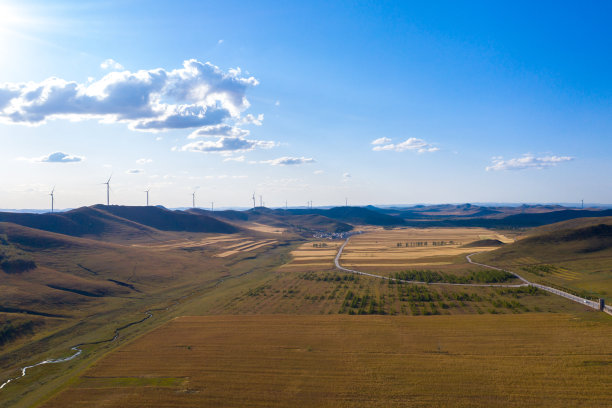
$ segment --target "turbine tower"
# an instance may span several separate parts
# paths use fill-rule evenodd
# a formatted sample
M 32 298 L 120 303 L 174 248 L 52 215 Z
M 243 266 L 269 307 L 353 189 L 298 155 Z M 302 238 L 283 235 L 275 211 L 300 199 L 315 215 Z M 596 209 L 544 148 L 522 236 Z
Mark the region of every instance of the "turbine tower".
M 106 184 L 107 188 L 107 206 L 111 205 L 110 204 L 110 181 L 112 177 L 112 173 L 107 181 L 107 182 L 101 184 Z
M 253 208 L 257 207 L 256 206 L 256 202 L 255 191 L 252 196 L 253 204 Z
M 55 185 L 49 195 L 51 196 L 51 213 L 55 212 L 54 211 L 54 193 Z
M 345 206 L 348 207 L 348 199 L 346 196 L 345 201 Z
M 260 207 L 263 207 L 263 202 L 262 195 L 260 195 Z
M 195 190 L 192 194 L 192 208 L 196 208 L 195 203 Z
M 149 188 L 143 192 L 147 193 L 146 194 L 146 206 L 149 206 L 149 194 L 150 188 Z
M 214 212 L 214 202 L 211 202 L 211 212 Z

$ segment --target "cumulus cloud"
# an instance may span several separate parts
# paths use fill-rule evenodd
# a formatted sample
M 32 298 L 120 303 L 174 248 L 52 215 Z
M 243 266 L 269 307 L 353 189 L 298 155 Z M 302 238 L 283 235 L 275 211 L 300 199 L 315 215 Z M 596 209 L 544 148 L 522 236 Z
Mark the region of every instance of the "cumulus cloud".
M 144 173 L 144 170 L 142 169 L 130 169 L 125 172 L 128 174 L 139 174 Z
M 264 164 L 268 164 L 276 166 L 279 165 L 285 166 L 290 165 L 297 165 L 310 163 L 314 163 L 316 161 L 312 158 L 300 157 L 282 157 L 270 160 L 260 161 L 260 163 Z
M 181 151 L 187 151 L 209 153 L 231 154 L 234 153 L 250 151 L 258 148 L 267 149 L 276 146 L 276 143 L 271 141 L 251 140 L 239 137 L 224 137 L 219 138 L 215 141 L 199 141 L 188 143 L 180 148 Z
M 263 115 L 240 117 L 250 105 L 245 95 L 248 88 L 258 85 L 258 81 L 253 76 L 244 76 L 239 68 L 224 71 L 208 62 L 204 63 L 192 59 L 184 61 L 182 68 L 167 70 L 160 68 L 150 70 L 111 72 L 99 80 L 79 83 L 58 78 L 49 78 L 40 82 L 14 83 L 0 84 L 0 121 L 6 123 L 33 125 L 41 124 L 52 119 L 62 118 L 80 120 L 96 118 L 105 123 L 126 122 L 132 130 L 151 131 L 190 128 L 222 124 L 228 120 L 256 124 L 261 123 Z
M 574 157 L 566 156 L 550 156 L 536 157 L 531 154 L 524 154 L 522 157 L 505 160 L 501 157 L 493 157 L 491 166 L 486 167 L 486 171 L 514 170 L 535 169 L 544 169 L 553 167 L 563 162 L 572 161 Z
M 350 173 L 346 172 L 344 173 L 343 173 L 342 177 L 343 181 L 347 181 L 351 179 L 351 177 L 352 177 Z
M 22 158 L 20 159 L 33 162 L 52 163 L 72 163 L 84 161 L 84 157 L 77 156 L 68 154 L 61 152 L 56 152 L 45 156 L 34 158 L 26 159 L 28 158 Z
M 240 123 L 245 124 L 252 124 L 257 126 L 261 126 L 263 122 L 264 118 L 264 114 L 260 114 L 256 116 L 255 116 L 251 114 L 247 114 L 241 119 Z
M 317 170 L 313 172 L 313 174 L 318 175 L 324 174 L 324 171 L 322 170 Z
M 370 143 L 373 145 L 389 144 L 392 140 L 392 139 L 386 137 L 383 137 L 376 139 Z
M 428 143 L 422 139 L 416 138 L 410 138 L 400 143 L 395 144 L 391 143 L 391 139 L 383 137 L 373 141 L 372 144 L 376 146 L 372 147 L 374 151 L 387 151 L 385 150 L 401 152 L 408 150 L 417 151 L 418 153 L 433 152 L 437 151 L 440 149 Z
M 139 164 L 147 164 L 153 162 L 153 160 L 148 158 L 143 158 L 136 160 L 136 163 Z
M 100 65 L 101 68 L 107 70 L 123 70 L 124 68 L 121 64 L 116 61 L 112 59 L 105 59 Z

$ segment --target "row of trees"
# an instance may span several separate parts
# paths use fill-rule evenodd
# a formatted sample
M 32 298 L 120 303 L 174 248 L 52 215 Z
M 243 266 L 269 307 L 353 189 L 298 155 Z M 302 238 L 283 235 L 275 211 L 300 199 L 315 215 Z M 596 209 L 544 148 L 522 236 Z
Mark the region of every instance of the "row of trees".
M 406 270 L 395 274 L 396 279 L 408 281 L 416 281 L 430 283 L 438 282 L 453 283 L 500 283 L 505 282 L 514 278 L 514 275 L 511 274 L 504 271 L 494 270 L 484 270 L 470 271 L 467 275 L 461 276 L 448 274 L 441 272 L 426 270 Z M 394 281 L 390 280 L 388 284 L 394 284 Z
M 409 242 L 397 242 L 396 245 L 398 247 L 426 247 L 430 245 L 428 241 L 411 241 Z M 431 246 L 437 247 L 439 246 L 454 245 L 459 245 L 462 243 L 454 241 L 450 240 L 452 241 L 433 241 L 431 242 Z

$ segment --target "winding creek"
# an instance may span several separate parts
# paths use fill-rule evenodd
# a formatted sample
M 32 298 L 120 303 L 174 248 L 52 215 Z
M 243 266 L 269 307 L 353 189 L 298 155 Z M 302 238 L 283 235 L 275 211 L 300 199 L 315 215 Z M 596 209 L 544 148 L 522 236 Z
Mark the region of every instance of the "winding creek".
M 138 324 L 142 323 L 153 316 L 152 310 L 167 310 L 170 306 L 166 308 L 160 309 L 153 309 L 145 311 L 145 317 L 139 320 L 127 324 L 115 329 L 113 337 L 107 339 L 94 342 L 80 343 L 70 348 L 75 353 L 67 357 L 52 359 L 47 359 L 31 365 L 26 366 L 21 368 L 21 375 L 9 379 L 0 385 L 0 390 L 7 386 L 8 384 L 26 376 L 28 370 L 35 367 L 50 364 L 56 364 L 68 362 L 81 355 L 83 351 L 80 347 L 91 345 L 95 345 L 114 342 L 118 339 L 121 331 Z

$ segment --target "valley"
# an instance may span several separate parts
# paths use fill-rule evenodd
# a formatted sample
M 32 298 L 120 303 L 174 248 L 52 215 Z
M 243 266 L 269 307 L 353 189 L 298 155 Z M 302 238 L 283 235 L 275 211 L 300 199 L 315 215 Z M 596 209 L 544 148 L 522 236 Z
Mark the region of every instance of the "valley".
M 546 329 L 542 322 L 551 322 L 570 336 L 556 352 L 564 353 L 566 342 L 577 345 L 591 323 L 596 341 L 582 355 L 592 355 L 601 370 L 607 370 L 605 337 L 611 334 L 609 316 L 532 286 L 526 286 L 514 276 L 469 263 L 466 255 L 529 277 L 555 279 L 576 291 L 594 272 L 575 273 L 573 263 L 608 265 L 605 234 L 607 218 L 589 218 L 528 230 L 493 230 L 480 227 L 426 228 L 348 224 L 349 219 L 365 216 L 363 209 L 332 224 L 347 222 L 351 236 L 339 259 L 341 266 L 395 279 L 385 280 L 338 270 L 334 261 L 345 240 L 315 238 L 324 235 L 316 223 L 295 226 L 309 214 L 283 215 L 277 220 L 267 211 L 268 225 L 248 212 L 241 218 L 219 214 L 214 223 L 198 212 L 187 213 L 196 223 L 182 231 L 183 213 L 159 209 L 140 215 L 137 210 L 98 207 L 93 214 L 102 223 L 95 235 L 54 222 L 44 230 L 33 228 L 29 219 L 0 223 L 3 251 L 12 263 L 3 271 L 0 285 L 3 295 L 0 315 L 4 340 L 0 347 L 0 373 L 5 380 L 15 378 L 0 391 L 0 406 L 60 406 L 66 397 L 87 406 L 125 406 L 127 396 L 144 390 L 162 405 L 171 396 L 183 395 L 179 406 L 198 406 L 227 398 L 229 406 L 240 406 L 248 400 L 211 393 L 206 369 L 201 380 L 185 365 L 154 374 L 151 367 L 134 362 L 127 365 L 136 371 L 124 372 L 113 361 L 126 348 L 188 350 L 202 347 L 202 343 L 172 345 L 164 330 L 176 331 L 185 321 L 207 345 L 207 335 L 228 340 L 242 351 L 249 344 L 277 344 L 280 350 L 320 349 L 325 335 L 312 333 L 312 345 L 300 345 L 304 330 L 311 332 L 313 326 L 335 328 L 338 344 L 350 344 L 359 338 L 390 349 L 384 360 L 362 360 L 373 352 L 367 345 L 354 350 L 358 372 L 373 372 L 385 366 L 381 376 L 391 376 L 406 352 L 388 343 L 391 336 L 397 336 L 396 343 L 405 346 L 406 329 L 422 331 L 423 340 L 466 325 L 481 328 L 471 334 L 471 345 L 488 332 L 508 340 L 504 330 Z M 273 381 L 288 395 L 320 402 L 310 387 L 319 388 L 312 379 L 315 374 L 337 378 L 335 386 L 346 387 L 346 397 L 339 401 L 326 394 L 330 406 L 354 406 L 357 401 L 380 401 L 381 406 L 391 406 L 416 388 L 378 393 L 367 387 L 357 393 L 327 362 L 315 370 L 305 367 L 299 378 L 286 371 Z M 276 406 L 289 406 L 287 400 L 275 398 L 272 390 L 249 391 L 248 381 L 256 381 L 267 355 L 262 353 L 262 362 L 249 356 L 253 380 L 246 378 L 235 384 L 250 398 L 275 401 Z M 430 355 L 421 348 L 410 351 L 406 364 L 415 365 L 415 375 L 433 370 L 430 375 L 443 375 L 435 369 L 448 354 Z M 546 246 L 551 233 L 566 239 L 575 248 L 573 261 L 552 257 L 556 247 Z M 83 353 L 68 361 L 31 368 L 23 378 L 17 378 L 19 367 L 74 355 L 70 348 L 78 344 Z M 447 378 L 459 391 L 481 369 L 471 365 Z M 453 393 L 436 397 L 421 390 L 411 406 L 422 406 L 457 397 Z M 308 354 L 311 368 L 337 352 L 331 342 L 324 354 Z M 196 358 L 224 360 L 232 348 L 216 346 L 216 354 L 206 354 Z M 443 342 L 463 356 L 465 351 L 452 334 Z M 505 381 L 520 384 L 517 368 L 507 367 Z M 478 351 L 480 357 L 489 364 L 498 364 L 493 352 Z M 484 398 L 468 406 L 513 403 Z M 536 254 L 550 258 L 537 259 L 530 253 L 531 241 L 543 247 Z M 301 365 L 291 354 L 281 354 L 288 367 Z M 590 378 L 582 368 L 562 375 Z M 154 354 L 151 364 L 176 358 Z M 591 296 L 606 296 L 606 285 L 591 292 Z M 609 394 L 594 393 L 592 402 L 605 401 Z M 542 406 L 542 393 L 525 406 Z M 228 366 L 222 370 L 231 378 L 240 375 Z M 117 399 L 99 398 L 110 388 Z M 430 284 L 404 283 L 396 279 L 425 281 Z M 533 373 L 539 372 L 542 362 L 533 362 Z M 544 261 L 556 265 L 554 270 L 541 266 Z M 396 381 L 412 383 L 414 379 L 397 377 Z M 515 340 L 531 344 L 533 336 Z M 557 390 L 561 383 L 552 382 L 549 390 Z M 214 321 L 216 333 L 205 328 Z M 155 346 L 138 346 L 145 339 Z M 179 343 L 190 336 L 177 334 Z M 216 232 L 221 222 L 227 232 Z M 347 330 L 357 330 L 343 341 Z M 394 327 L 393 335 L 381 328 Z M 287 327 L 280 333 L 272 327 Z M 479 395 L 491 394 L 485 387 Z

